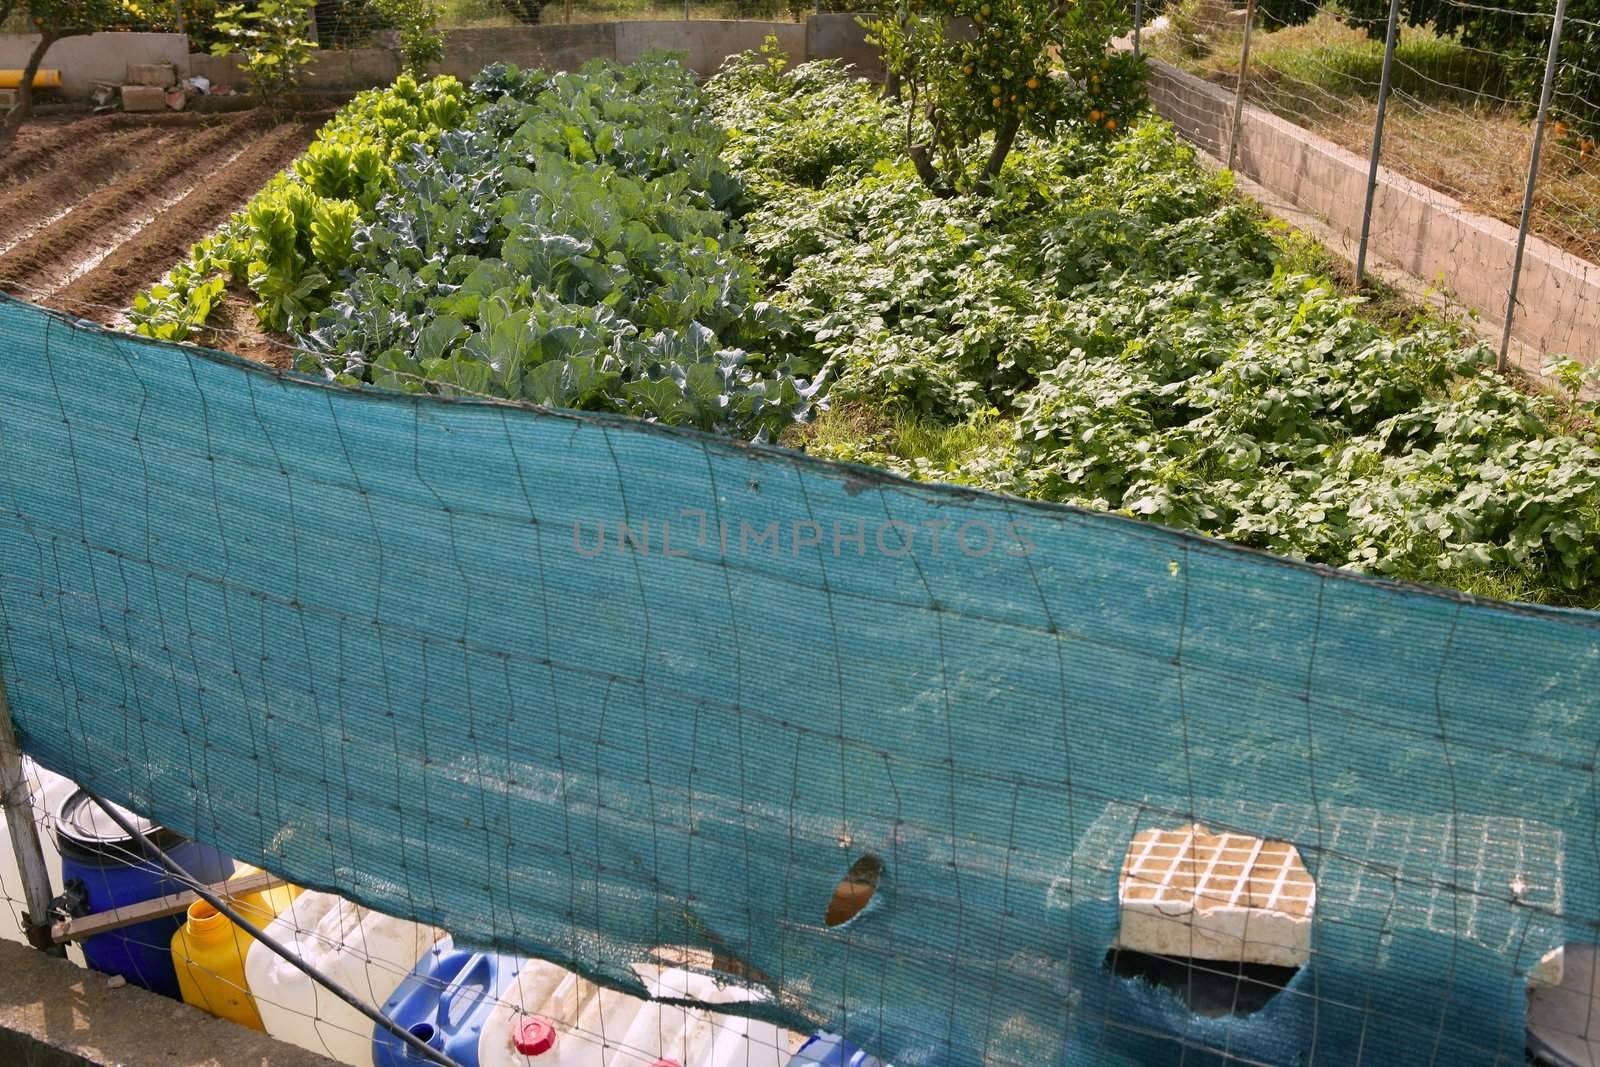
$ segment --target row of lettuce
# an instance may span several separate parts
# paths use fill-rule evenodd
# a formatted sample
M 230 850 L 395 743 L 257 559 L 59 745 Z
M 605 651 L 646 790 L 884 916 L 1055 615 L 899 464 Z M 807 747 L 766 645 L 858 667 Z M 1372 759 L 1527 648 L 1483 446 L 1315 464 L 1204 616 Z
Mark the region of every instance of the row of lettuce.
M 753 55 L 732 62 L 704 88 L 667 58 L 553 76 L 491 67 L 468 89 L 447 78 L 363 94 L 330 123 L 307 154 L 135 306 L 137 328 L 159 338 L 197 337 L 225 294 L 248 292 L 264 327 L 296 343 L 304 369 L 389 388 L 489 396 L 626 414 L 793 445 L 909 475 L 1131 514 L 1320 562 L 1499 595 L 1596 606 L 1600 593 L 1600 458 L 1586 412 L 1498 377 L 1483 346 L 1441 321 L 1380 322 L 1334 287 L 1154 118 L 1118 138 L 1062 136 L 1020 144 L 992 197 L 944 199 L 927 192 L 903 152 L 905 112 L 830 63 L 787 68 Z

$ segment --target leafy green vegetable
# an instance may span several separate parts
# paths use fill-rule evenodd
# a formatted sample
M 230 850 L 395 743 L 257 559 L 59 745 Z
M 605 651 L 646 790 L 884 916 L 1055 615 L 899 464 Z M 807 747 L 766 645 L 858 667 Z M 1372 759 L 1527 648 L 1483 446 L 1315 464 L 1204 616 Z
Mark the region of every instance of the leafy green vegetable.
M 1586 605 L 1600 604 L 1600 450 L 1574 402 L 1529 394 L 1496 374 L 1485 348 L 1444 324 L 1421 322 L 1399 335 L 1367 318 L 1325 278 L 1291 270 L 1272 234 L 1222 177 L 1207 174 L 1163 123 L 1149 118 L 1109 144 L 1100 135 L 1020 142 L 990 201 L 943 200 L 925 190 L 897 144 L 878 135 L 886 109 L 869 88 L 819 64 L 775 73 L 749 58 L 726 69 L 707 87 L 732 131 L 730 155 L 749 193 L 743 247 L 794 326 L 784 351 L 835 380 L 816 429 L 790 437 L 825 456 L 884 466 L 912 477 L 956 482 L 1129 514 L 1324 563 L 1405 578 Z M 817 151 L 834 137 L 849 140 L 853 152 Z
M 397 190 L 379 204 L 374 222 L 358 229 L 348 285 L 301 338 L 326 374 L 344 380 L 368 380 L 393 388 L 496 396 L 558 406 L 614 411 L 745 436 L 773 435 L 809 413 L 812 388 L 803 380 L 815 367 L 774 355 L 788 324 L 762 296 L 753 269 L 734 250 L 738 237 L 727 209 L 742 191 L 718 155 L 724 139 L 687 70 L 658 57 L 624 69 L 604 63 L 548 78 L 492 67 L 476 82 L 484 101 L 460 130 L 441 135 L 432 154 L 396 169 Z
M 269 330 L 286 331 L 303 323 L 322 307 L 352 255 L 357 223 L 371 219 L 380 198 L 395 187 L 394 164 L 416 153 L 427 153 L 444 129 L 456 124 L 465 112 L 467 92 L 453 77 L 439 77 L 423 84 L 403 75 L 390 88 L 362 92 L 319 131 L 316 141 L 293 166 L 273 179 L 214 234 L 198 243 L 161 284 L 135 300 L 130 317 L 139 333 L 169 340 L 187 340 L 204 325 L 221 300 L 219 283 L 250 289 L 258 317 Z

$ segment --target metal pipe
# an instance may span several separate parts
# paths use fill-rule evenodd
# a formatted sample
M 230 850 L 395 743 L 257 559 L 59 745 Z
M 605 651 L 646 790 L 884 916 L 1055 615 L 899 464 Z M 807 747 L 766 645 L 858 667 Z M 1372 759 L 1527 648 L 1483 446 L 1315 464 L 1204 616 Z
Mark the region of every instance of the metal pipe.
M 1137 57 L 1141 54 L 1141 30 L 1143 15 L 1143 0 L 1135 0 L 1134 7 L 1134 21 L 1132 43 L 1133 54 Z
M 1399 0 L 1391 0 L 1376 117 L 1370 156 L 1368 181 L 1356 267 L 1356 285 L 1360 285 L 1364 279 L 1366 263 L 1385 123 L 1387 103 L 1391 88 L 1392 68 L 1398 32 Z
M 50 907 L 52 891 L 29 795 L 31 790 L 25 776 L 22 755 L 14 730 L 3 678 L 0 678 L 0 797 L 14 853 L 23 883 L 22 888 L 27 909 L 29 943 L 50 955 L 65 957 L 66 949 L 50 939 Z
M 1239 76 L 1232 122 L 1227 160 L 1227 165 L 1231 170 L 1235 165 L 1239 128 L 1242 117 L 1253 26 L 1256 9 L 1256 0 L 1248 0 L 1245 18 L 1245 26 Z
M 152 859 L 228 919 L 276 954 L 372 1021 L 396 1036 L 419 1056 L 442 1067 L 461 1067 L 453 1059 L 428 1044 L 324 975 L 242 916 L 209 887 L 194 877 L 144 835 L 119 809 L 103 800 L 91 790 L 84 788 L 84 792 L 134 841 L 143 854 Z
M 1557 0 L 1554 22 L 1536 123 L 1531 157 L 1521 216 L 1500 350 L 1497 361 L 1497 370 L 1503 372 L 1507 364 L 1521 271 L 1530 223 L 1544 133 L 1552 96 L 1554 79 L 1559 63 L 1559 52 L 1567 0 Z

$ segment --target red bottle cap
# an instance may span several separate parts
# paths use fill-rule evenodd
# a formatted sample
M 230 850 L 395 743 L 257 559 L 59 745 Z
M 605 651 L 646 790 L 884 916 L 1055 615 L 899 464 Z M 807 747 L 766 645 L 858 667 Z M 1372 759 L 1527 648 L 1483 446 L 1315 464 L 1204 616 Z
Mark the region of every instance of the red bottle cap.
M 529 1017 L 521 1023 L 513 1037 L 513 1045 L 518 1053 L 527 1056 L 538 1056 L 552 1049 L 556 1042 L 556 1031 L 550 1023 L 538 1017 Z

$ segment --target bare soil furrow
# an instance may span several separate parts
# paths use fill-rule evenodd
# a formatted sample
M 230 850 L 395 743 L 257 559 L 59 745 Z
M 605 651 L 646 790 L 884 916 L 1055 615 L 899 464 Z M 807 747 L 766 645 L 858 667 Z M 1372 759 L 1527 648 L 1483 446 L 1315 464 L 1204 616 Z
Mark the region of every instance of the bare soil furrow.
M 164 186 L 178 176 L 197 169 L 204 173 L 213 154 L 227 153 L 231 141 L 259 135 L 253 118 L 249 127 L 242 127 L 239 120 L 207 127 L 188 135 L 163 141 L 153 159 L 87 196 L 67 213 L 0 256 L 0 286 L 28 294 L 33 300 L 67 283 L 73 265 L 94 252 L 113 233 L 141 215 L 149 216 L 169 192 Z M 174 260 L 183 249 L 173 250 Z
M 109 322 L 134 294 L 158 280 L 185 252 L 191 244 L 213 230 L 306 148 L 315 132 L 314 123 L 280 125 L 256 140 L 230 161 L 199 180 L 190 189 L 108 252 L 89 270 L 72 280 L 51 298 L 50 302 L 94 320 Z

